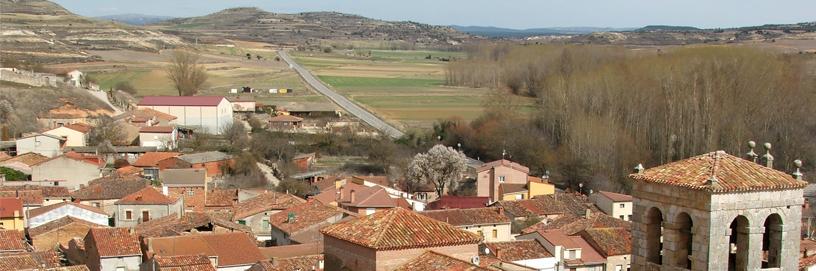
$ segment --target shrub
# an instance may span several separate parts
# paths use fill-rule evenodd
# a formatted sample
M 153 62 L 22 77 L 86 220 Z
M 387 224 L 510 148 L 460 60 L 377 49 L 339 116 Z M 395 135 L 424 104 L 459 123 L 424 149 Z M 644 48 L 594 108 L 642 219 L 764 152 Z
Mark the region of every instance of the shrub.
M 137 92 L 135 87 L 128 81 L 121 81 L 123 82 L 118 82 L 114 87 L 115 89 L 123 91 L 133 95 L 137 94 L 135 93 Z

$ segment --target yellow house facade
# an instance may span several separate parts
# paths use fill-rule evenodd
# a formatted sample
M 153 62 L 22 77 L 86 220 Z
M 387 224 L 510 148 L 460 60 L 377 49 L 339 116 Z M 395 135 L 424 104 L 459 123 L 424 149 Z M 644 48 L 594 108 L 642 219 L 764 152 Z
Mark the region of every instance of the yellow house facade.
M 18 198 L 0 198 L 0 229 L 15 230 L 21 230 L 21 231 L 25 229 L 25 224 L 23 211 L 22 200 Z

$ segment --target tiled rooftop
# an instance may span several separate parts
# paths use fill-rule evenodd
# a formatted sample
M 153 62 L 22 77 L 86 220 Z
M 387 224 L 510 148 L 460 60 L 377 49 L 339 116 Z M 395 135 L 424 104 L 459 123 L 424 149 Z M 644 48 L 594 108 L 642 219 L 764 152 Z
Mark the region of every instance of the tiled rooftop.
M 723 151 L 717 151 L 647 169 L 641 173 L 629 175 L 634 181 L 656 183 L 693 189 L 708 191 L 713 193 L 785 189 L 796 189 L 805 187 L 807 183 L 793 178 L 790 174 L 780 171 L 728 154 Z
M 18 198 L 8 197 L 0 197 L 0 218 L 19 218 L 24 216 L 23 208 L 23 204 L 22 200 Z
M 24 232 L 16 230 L 12 230 L 0 229 L 0 252 L 24 251 L 27 249 L 24 239 L 25 241 Z
M 489 249 L 491 255 L 493 255 L 503 261 L 511 262 L 523 260 L 546 258 L 554 257 L 553 255 L 546 250 L 537 240 L 518 240 L 516 241 L 499 242 L 487 243 L 483 244 Z
M 93 241 L 98 252 L 101 257 L 111 257 L 124 256 L 141 255 L 141 248 L 137 237 L 129 233 L 127 229 L 123 228 L 91 228 L 88 233 L 89 236 Z
M 605 197 L 614 202 L 631 202 L 633 199 L 631 195 L 622 194 L 605 191 L 598 191 L 597 193 Z
M 486 163 L 482 165 L 476 169 L 476 172 L 479 172 L 490 169 L 500 166 L 508 167 L 521 171 L 525 173 L 529 173 L 529 168 L 518 163 L 510 161 L 511 160 L 502 159 Z
M 485 271 L 489 270 L 460 259 L 459 259 L 433 251 L 426 251 L 426 252 L 402 265 L 395 269 L 395 271 L 433 270 L 444 271 Z
M 157 163 L 162 160 L 167 158 L 180 156 L 181 154 L 177 152 L 148 152 L 141 155 L 132 165 L 138 167 L 153 167 L 157 166 Z
M 148 180 L 137 176 L 108 176 L 93 180 L 85 187 L 75 191 L 70 195 L 74 198 L 82 201 L 97 200 L 109 200 L 120 199 L 128 195 L 136 192 L 148 186 Z
M 272 191 L 267 191 L 267 192 L 245 201 L 237 204 L 234 207 L 234 213 L 233 220 L 237 220 L 245 218 L 255 214 L 270 210 L 283 210 L 304 202 L 304 200 L 293 195 L 289 194 L 280 193 Z
M 186 232 L 190 232 L 197 228 L 211 225 L 251 234 L 251 230 L 248 226 L 239 224 L 225 219 L 217 218 L 205 213 L 195 212 L 185 212 L 181 218 L 174 216 L 167 216 L 155 219 L 139 224 L 134 229 L 137 235 L 144 237 L 159 237 L 180 235 Z
M 29 252 L 6 254 L 0 256 L 0 270 L 50 270 L 50 268 L 55 268 L 60 267 L 60 256 L 54 251 L 43 251 L 41 252 Z
M 155 238 L 151 239 L 151 251 L 157 255 L 163 256 L 196 255 L 201 254 L 209 257 L 213 256 L 217 256 L 219 260 L 219 267 L 238 265 L 248 265 L 265 259 L 256 245 L 255 239 L 244 233 L 238 232 L 228 233 L 192 234 L 179 236 Z
M 631 254 L 632 246 L 632 236 L 629 228 L 590 228 L 581 232 L 580 235 L 602 255 L 605 257 Z
M 166 205 L 175 203 L 178 200 L 174 200 L 158 191 L 157 189 L 150 186 L 148 186 L 134 193 L 128 195 L 122 198 L 114 204 L 121 205 Z
M 498 208 L 473 208 L 469 209 L 456 209 L 436 210 L 421 212 L 420 214 L 433 218 L 437 220 L 446 222 L 455 226 L 468 226 L 494 224 L 508 224 L 512 221 Z
M 459 229 L 451 225 L 413 212 L 402 208 L 394 208 L 375 213 L 371 215 L 342 222 L 323 228 L 321 232 L 328 236 L 362 246 L 379 250 L 391 250 L 471 244 L 477 244 L 483 239 L 476 234 Z
M 274 227 L 290 235 L 294 235 L 301 230 L 305 230 L 330 218 L 336 216 L 343 214 L 343 211 L 336 207 L 324 204 L 315 200 L 307 202 L 290 207 L 269 217 L 269 223 Z M 294 222 L 288 222 L 288 218 L 289 214 L 293 214 L 295 218 Z
M 28 229 L 28 234 L 33 238 L 39 235 L 73 224 L 81 224 L 90 227 L 108 227 L 105 225 L 99 225 L 95 223 L 84 220 L 70 216 L 66 216 L 35 227 Z
M 288 271 L 295 270 L 312 271 L 310 270 L 318 271 L 322 271 L 321 264 L 320 264 L 323 260 L 323 255 L 307 255 L 309 256 L 304 256 L 285 258 L 276 258 L 271 261 L 261 261 L 252 266 L 248 271 Z
M 489 201 L 489 197 L 470 197 L 456 196 L 444 195 L 437 200 L 430 203 L 425 208 L 429 210 L 448 209 L 456 209 L 477 208 L 481 208 L 486 207 Z
M 577 216 L 570 214 L 564 215 L 546 223 L 538 223 L 522 230 L 522 233 L 528 233 L 543 230 L 552 230 L 556 229 L 561 230 L 568 235 L 573 235 L 590 228 L 631 228 L 631 223 L 623 220 L 617 219 L 599 212 L 591 214 L 589 218 L 582 216 Z
M 160 270 L 165 271 L 215 271 L 215 269 L 207 256 L 199 254 L 200 255 L 189 255 L 167 256 L 158 255 L 153 258 Z

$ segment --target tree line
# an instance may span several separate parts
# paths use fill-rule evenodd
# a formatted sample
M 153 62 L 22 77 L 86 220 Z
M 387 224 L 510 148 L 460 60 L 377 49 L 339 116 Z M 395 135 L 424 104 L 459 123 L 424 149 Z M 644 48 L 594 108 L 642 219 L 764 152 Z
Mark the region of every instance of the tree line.
M 436 134 L 443 135 L 447 144 L 462 143 L 468 155 L 486 160 L 501 158 L 503 149 L 514 160 L 530 166 L 535 174 L 550 173 L 552 178 L 573 187 L 580 183 L 600 189 L 627 190 L 629 185 L 625 177 L 638 162 L 649 167 L 716 150 L 723 150 L 742 157 L 748 150 L 746 141 L 772 142 L 776 169 L 791 171 L 793 159 L 804 159 L 806 170 L 812 172 L 816 151 L 816 80 L 811 70 L 816 61 L 809 55 L 788 55 L 765 49 L 730 46 L 718 46 L 637 50 L 606 46 L 576 46 L 485 44 L 468 48 L 468 58 L 449 64 L 446 81 L 451 85 L 494 88 L 497 92 L 485 100 L 486 109 L 483 116 L 469 123 L 459 120 L 446 120 L 437 124 Z M 507 101 L 514 95 L 534 97 L 537 101 L 535 110 L 528 114 L 515 112 Z

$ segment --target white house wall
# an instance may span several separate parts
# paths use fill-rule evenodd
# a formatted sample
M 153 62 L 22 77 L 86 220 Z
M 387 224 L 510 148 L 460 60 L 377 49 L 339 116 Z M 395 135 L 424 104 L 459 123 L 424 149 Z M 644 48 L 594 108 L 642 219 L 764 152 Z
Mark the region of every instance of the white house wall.
M 201 129 L 201 132 L 216 134 L 220 133 L 222 129 L 232 122 L 233 117 L 232 106 L 225 98 L 216 106 L 139 106 L 140 109 L 149 108 L 178 117 L 170 123 L 174 124 Z
M 74 190 L 79 189 L 81 185 L 87 185 L 89 181 L 101 177 L 98 166 L 85 162 L 65 157 L 60 157 L 32 166 L 32 181 L 51 181 L 60 180 L 59 186 L 67 187 L 70 190 Z
M 136 256 L 116 257 L 102 258 L 100 261 L 101 267 L 101 271 L 117 271 L 117 267 L 122 267 L 129 271 L 136 271 L 140 270 L 141 260 L 141 254 Z
M 60 145 L 60 140 L 47 136 L 34 136 L 26 138 L 16 140 L 17 155 L 33 152 L 33 153 L 37 153 L 50 158 L 58 156 L 60 153 L 61 146 Z
M 66 127 L 60 127 L 44 132 L 44 134 L 47 134 L 66 138 L 65 146 L 70 147 L 79 147 L 86 146 L 86 134 Z
M 28 218 L 28 224 L 29 228 L 36 227 L 41 225 L 61 218 L 66 216 L 70 216 L 76 218 L 102 225 L 108 225 L 108 216 L 70 205 L 66 205 L 35 217 Z

